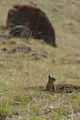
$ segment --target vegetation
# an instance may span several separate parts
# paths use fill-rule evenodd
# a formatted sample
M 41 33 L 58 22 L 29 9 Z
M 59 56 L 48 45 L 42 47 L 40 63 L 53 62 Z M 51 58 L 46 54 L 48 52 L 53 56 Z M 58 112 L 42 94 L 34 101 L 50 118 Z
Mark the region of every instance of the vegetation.
M 80 91 L 74 90 L 70 93 L 60 92 L 49 92 L 45 91 L 46 86 L 48 79 L 48 75 L 52 75 L 56 77 L 55 87 L 57 90 L 57 85 L 64 84 L 70 84 L 73 86 L 80 86 L 80 14 L 79 9 L 80 1 L 78 0 L 60 0 L 62 1 L 56 0 L 26 0 L 16 0 L 16 4 L 17 3 L 27 4 L 27 3 L 31 4 L 35 4 L 43 10 L 47 14 L 53 25 L 55 29 L 56 33 L 56 39 L 58 47 L 57 48 L 53 48 L 53 47 L 47 44 L 42 40 L 42 41 L 35 40 L 30 38 L 30 40 L 28 41 L 24 39 L 16 38 L 6 39 L 2 37 L 0 37 L 0 120 L 9 120 L 11 117 L 11 120 L 66 120 L 79 120 L 80 118 Z M 7 12 L 15 2 L 15 1 L 11 0 L 1 0 L 0 3 L 1 7 L 0 8 L 0 35 L 8 34 L 1 29 L 1 25 L 5 25 L 6 18 L 7 14 Z M 14 53 L 11 53 L 12 49 L 16 48 L 18 44 L 22 44 L 27 46 L 31 48 L 31 50 L 29 53 L 25 54 L 18 51 Z M 39 55 L 42 54 L 42 50 L 46 55 L 46 57 L 39 57 L 39 59 L 36 59 L 35 54 Z M 15 44 L 11 44 L 12 42 L 13 40 Z M 6 48 L 6 50 L 3 49 Z

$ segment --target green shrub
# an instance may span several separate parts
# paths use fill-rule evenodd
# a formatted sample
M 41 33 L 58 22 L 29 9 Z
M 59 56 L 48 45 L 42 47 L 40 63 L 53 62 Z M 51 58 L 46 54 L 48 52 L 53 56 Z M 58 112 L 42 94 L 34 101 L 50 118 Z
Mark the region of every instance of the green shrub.
M 9 111 L 9 108 L 5 107 L 0 107 L 0 120 L 4 119 L 7 115 Z

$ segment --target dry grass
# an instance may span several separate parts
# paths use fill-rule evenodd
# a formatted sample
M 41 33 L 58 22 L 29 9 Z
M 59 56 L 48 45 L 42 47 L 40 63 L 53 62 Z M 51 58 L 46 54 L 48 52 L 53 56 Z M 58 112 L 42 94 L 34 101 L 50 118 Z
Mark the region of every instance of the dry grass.
M 45 0 L 39 0 L 29 0 L 22 0 L 16 0 L 16 3 L 28 3 L 32 1 L 35 3 L 47 13 L 56 31 L 56 38 L 58 46 L 56 49 L 46 44 L 42 41 L 38 41 L 31 39 L 28 41 L 23 40 L 15 38 L 13 39 L 7 40 L 6 44 L 2 44 L 2 38 L 0 38 L 0 116 L 0 120 L 4 119 L 7 120 L 11 119 L 12 120 L 65 120 L 79 120 L 80 118 L 80 93 L 75 91 L 71 93 L 49 93 L 43 90 L 46 86 L 48 77 L 49 74 L 55 76 L 56 78 L 55 86 L 62 83 L 76 85 L 80 86 L 80 33 L 80 26 L 79 7 L 80 1 L 78 0 L 70 0 L 72 1 L 66 0 L 60 0 L 62 1 L 56 0 Z M 23 44 L 31 47 L 32 51 L 28 54 L 17 53 L 13 54 L 12 54 L 5 52 L 2 51 L 2 48 L 6 48 L 9 51 L 17 45 L 11 45 L 9 41 L 14 41 L 18 44 Z M 5 24 L 6 17 L 8 9 L 12 6 L 11 5 L 15 3 L 15 1 L 11 0 L 4 1 L 6 0 L 1 0 L 0 15 L 1 15 L 0 20 L 0 26 Z M 43 49 L 47 52 L 47 58 L 43 58 L 39 60 L 35 60 L 32 56 L 33 53 L 39 53 L 38 48 Z M 0 34 L 2 34 L 2 32 L 0 29 Z M 7 118 L 2 118 L 2 117 L 6 117 Z M 75 13 L 77 12 L 78 14 Z

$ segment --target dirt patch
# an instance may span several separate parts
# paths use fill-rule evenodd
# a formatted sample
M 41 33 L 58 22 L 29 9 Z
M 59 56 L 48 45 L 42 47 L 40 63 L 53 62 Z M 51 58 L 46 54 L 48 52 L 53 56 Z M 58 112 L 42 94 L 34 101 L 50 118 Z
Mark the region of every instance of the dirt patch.
M 76 91 L 76 92 L 80 92 L 80 86 L 72 85 L 71 84 L 60 84 L 55 86 L 55 91 L 53 93 L 71 93 L 73 92 Z M 25 88 L 25 91 L 29 90 L 46 91 L 45 88 L 43 86 L 34 86 L 34 87 L 28 87 L 28 88 Z M 52 92 L 51 93 L 52 93 Z
M 55 92 L 59 93 L 57 92 L 64 93 L 62 92 L 67 93 L 71 93 L 75 91 L 78 92 L 80 92 L 80 86 L 73 85 L 69 84 L 60 84 L 55 87 Z

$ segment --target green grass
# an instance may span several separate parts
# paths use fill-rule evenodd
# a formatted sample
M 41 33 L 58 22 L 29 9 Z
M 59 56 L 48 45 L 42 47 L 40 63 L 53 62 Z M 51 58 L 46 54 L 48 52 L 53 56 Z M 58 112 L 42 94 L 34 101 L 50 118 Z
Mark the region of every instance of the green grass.
M 78 116 L 78 113 L 80 113 L 80 93 L 76 91 L 73 91 L 73 93 L 50 93 L 44 90 L 46 86 L 48 80 L 48 76 L 49 74 L 55 76 L 56 80 L 55 85 L 66 83 L 64 84 L 70 84 L 80 86 L 80 33 L 80 18 L 78 14 L 77 16 L 76 11 L 79 14 L 79 11 L 78 6 L 80 2 L 79 0 L 72 0 L 74 1 L 66 0 L 60 0 L 62 1 L 56 0 L 45 0 L 39 0 L 35 0 L 35 2 L 40 8 L 46 12 L 54 27 L 56 32 L 56 40 L 58 47 L 56 48 L 51 47 L 53 46 L 48 45 L 42 41 L 31 39 L 27 41 L 23 39 L 16 38 L 12 38 L 9 40 L 7 40 L 6 44 L 2 44 L 2 38 L 0 38 L 0 116 L 0 120 L 9 120 L 10 117 L 11 119 L 12 120 L 63 120 L 79 120 L 80 116 Z M 0 14 L 1 15 L 0 22 L 0 26 L 5 24 L 6 17 L 8 9 L 12 7 L 10 6 L 15 3 L 15 1 L 9 0 L 5 1 L 1 1 Z M 21 44 L 26 45 L 31 47 L 31 52 L 28 53 L 30 54 L 24 54 L 20 53 L 10 54 L 9 51 L 13 48 L 19 44 Z M 32 56 L 33 53 L 39 54 L 40 52 L 37 48 L 44 49 L 47 53 L 47 58 L 42 58 L 39 60 L 35 60 Z M 47 107 L 48 107 L 52 110 L 51 111 L 46 113 L 42 111 L 47 111 Z M 17 43 L 11 46 L 10 41 L 14 41 Z M 23 4 L 24 3 L 28 3 L 31 1 L 27 0 L 23 0 Z M 7 52 L 3 52 L 1 48 L 6 48 Z M 22 2 L 21 0 L 16 0 L 16 3 Z M 2 34 L 1 28 L 0 30 L 0 34 Z

